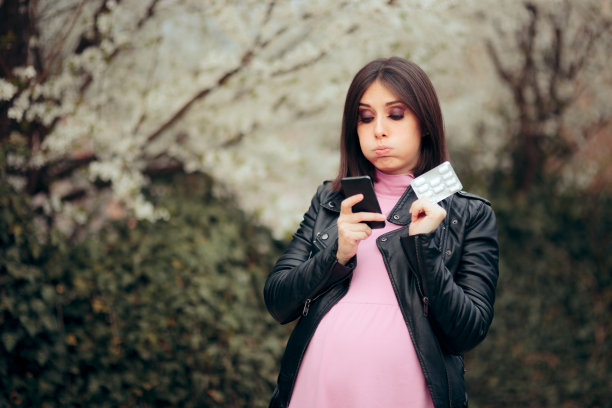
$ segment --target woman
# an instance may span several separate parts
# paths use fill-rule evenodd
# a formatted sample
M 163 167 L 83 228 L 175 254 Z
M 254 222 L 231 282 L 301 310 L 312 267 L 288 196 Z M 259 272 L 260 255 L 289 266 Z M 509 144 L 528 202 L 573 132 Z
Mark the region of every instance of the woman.
M 464 379 L 463 352 L 472 348 L 483 340 L 492 321 L 498 270 L 498 248 L 495 216 L 487 200 L 462 192 L 456 193 L 437 204 L 417 198 L 410 185 L 412 179 L 445 161 L 447 156 L 441 109 L 434 88 L 426 74 L 414 63 L 395 57 L 371 61 L 357 73 L 348 90 L 342 124 L 340 168 L 336 179 L 319 187 L 299 228 L 267 279 L 264 294 L 269 312 L 282 324 L 299 318 L 287 345 L 271 407 L 467 407 Z M 341 177 L 370 175 L 383 213 L 352 213 L 352 207 L 364 197 L 360 194 L 344 198 L 340 188 Z M 387 220 L 384 228 L 372 230 L 363 221 Z

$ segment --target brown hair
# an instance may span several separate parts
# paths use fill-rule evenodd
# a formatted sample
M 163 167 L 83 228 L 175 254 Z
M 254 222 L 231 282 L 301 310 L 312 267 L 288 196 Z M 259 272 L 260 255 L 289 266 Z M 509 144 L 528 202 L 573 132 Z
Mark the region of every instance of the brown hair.
M 341 189 L 340 178 L 352 176 L 368 175 L 375 181 L 375 168 L 362 153 L 357 133 L 358 114 L 360 101 L 364 93 L 371 84 L 378 80 L 384 85 L 410 109 L 418 118 L 421 129 L 421 147 L 418 162 L 413 174 L 417 176 L 431 169 L 446 160 L 448 156 L 446 148 L 443 119 L 438 99 L 433 85 L 425 72 L 416 64 L 399 57 L 392 57 L 387 59 L 377 59 L 364 66 L 355 76 L 348 90 L 344 108 L 340 146 L 340 163 L 338 175 L 332 184 L 332 189 L 336 191 Z

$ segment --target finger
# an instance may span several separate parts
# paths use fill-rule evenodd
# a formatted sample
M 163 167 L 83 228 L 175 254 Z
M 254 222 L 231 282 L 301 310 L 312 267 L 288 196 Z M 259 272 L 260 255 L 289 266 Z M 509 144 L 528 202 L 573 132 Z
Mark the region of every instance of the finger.
M 341 203 L 341 214 L 345 214 L 352 213 L 352 207 L 359 202 L 363 200 L 364 197 L 363 194 L 357 194 L 344 199 Z
M 438 208 L 441 210 L 443 209 L 438 205 L 427 198 L 421 198 L 412 203 L 409 211 L 412 216 L 412 222 L 420 218 L 425 217 L 435 212 Z
M 368 212 L 356 212 L 358 213 L 353 213 L 350 217 L 352 221 L 362 223 L 360 222 L 371 221 L 385 221 L 386 219 L 385 215 L 384 215 L 380 213 Z
M 372 233 L 371 229 L 359 229 L 357 230 L 353 230 L 347 231 L 339 237 L 338 244 L 340 249 L 344 251 L 348 251 L 350 249 L 351 252 L 356 249 L 360 242 L 370 237 Z
M 359 234 L 365 231 L 368 235 L 371 234 L 371 228 L 367 224 L 359 222 L 346 222 L 348 223 L 339 224 L 339 234 L 345 236 L 351 236 L 355 234 Z
M 421 212 L 425 210 L 430 209 L 434 204 L 432 201 L 427 198 L 421 198 L 413 202 L 411 206 L 409 211 L 410 213 L 417 212 Z
M 428 198 L 423 198 L 414 202 L 410 209 L 411 213 L 413 209 L 417 212 L 425 213 L 427 215 L 432 215 L 446 213 L 446 211 L 437 203 L 433 202 Z
M 347 247 L 352 248 L 356 248 L 360 241 L 367 239 L 371 234 L 366 231 L 354 231 L 344 238 L 345 245 L 340 244 L 341 241 L 339 241 L 339 248 L 345 248 Z
M 426 209 L 423 204 L 423 203 L 418 200 L 411 205 L 409 212 L 411 213 L 411 221 L 413 222 L 422 217 L 426 216 Z
M 416 200 L 410 208 L 411 215 L 411 230 L 410 234 L 412 235 L 416 233 L 429 232 L 438 227 L 438 226 L 447 215 L 446 210 L 436 203 L 434 203 L 429 200 Z M 416 224 L 419 223 L 418 232 Z

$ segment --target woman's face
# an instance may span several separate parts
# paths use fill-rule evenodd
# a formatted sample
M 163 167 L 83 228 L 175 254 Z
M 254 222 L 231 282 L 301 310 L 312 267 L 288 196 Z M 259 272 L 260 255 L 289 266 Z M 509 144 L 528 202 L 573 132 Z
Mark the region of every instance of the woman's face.
M 380 171 L 390 174 L 398 174 L 411 173 L 418 163 L 421 139 L 421 133 L 418 119 L 408 107 L 403 103 L 379 81 L 375 81 L 367 88 L 360 101 L 357 129 L 361 150 L 366 158 Z

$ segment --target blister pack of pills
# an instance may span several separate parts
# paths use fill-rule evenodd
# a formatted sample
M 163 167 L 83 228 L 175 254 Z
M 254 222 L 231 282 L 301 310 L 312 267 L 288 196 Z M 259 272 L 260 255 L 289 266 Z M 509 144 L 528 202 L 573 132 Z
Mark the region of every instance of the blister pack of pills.
M 463 187 L 450 163 L 447 161 L 414 179 L 411 184 L 418 198 L 429 198 L 432 202 L 437 203 L 458 191 Z

